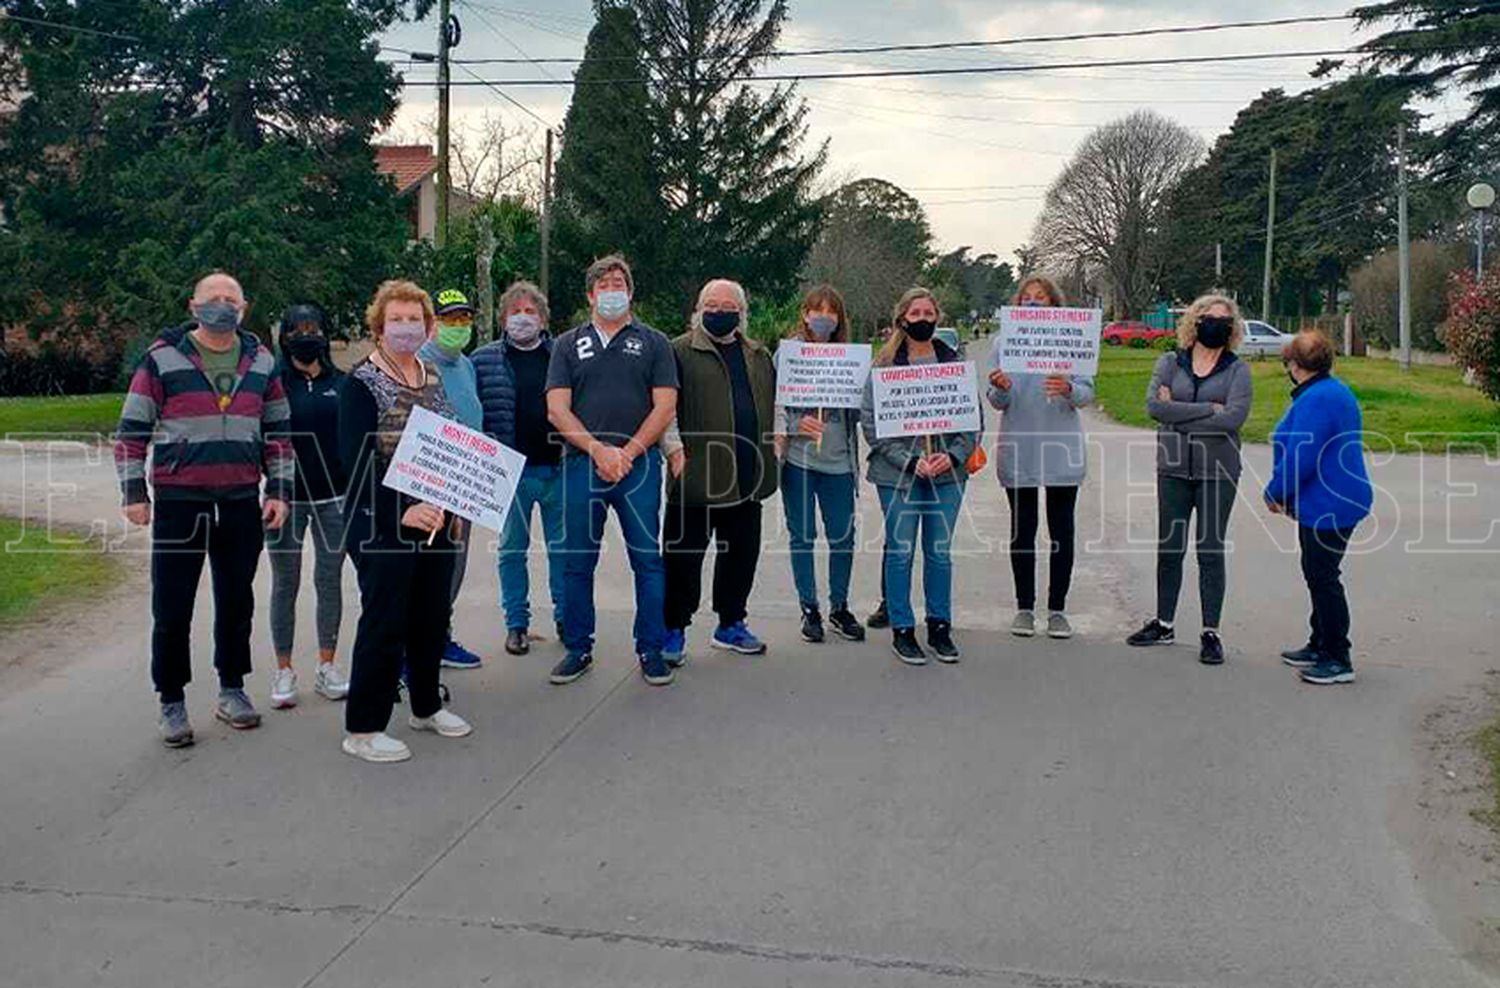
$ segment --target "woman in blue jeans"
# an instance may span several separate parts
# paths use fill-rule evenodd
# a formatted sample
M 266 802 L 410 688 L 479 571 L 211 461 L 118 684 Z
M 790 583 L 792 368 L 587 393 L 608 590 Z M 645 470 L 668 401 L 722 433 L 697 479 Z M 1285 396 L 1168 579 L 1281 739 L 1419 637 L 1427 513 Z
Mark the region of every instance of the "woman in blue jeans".
M 895 654 L 908 665 L 926 665 L 927 655 L 915 636 L 916 617 L 910 601 L 911 579 L 919 530 L 924 561 L 923 576 L 928 646 L 940 662 L 957 663 L 960 653 L 951 636 L 951 544 L 967 478 L 966 463 L 976 444 L 973 432 L 877 438 L 872 381 L 866 385 L 862 424 L 869 450 L 867 477 L 875 485 L 885 519 L 884 573 L 887 604 Z M 935 297 L 926 288 L 910 288 L 895 306 L 892 333 L 873 363 L 876 367 L 958 362 L 962 355 L 933 335 L 942 316 Z
M 864 641 L 865 629 L 849 610 L 848 595 L 855 549 L 855 508 L 857 488 L 859 410 L 850 408 L 820 409 L 777 405 L 775 409 L 776 450 L 782 461 L 781 487 L 789 536 L 791 563 L 802 614 L 801 636 L 806 642 L 824 642 L 825 630 L 819 603 L 814 555 L 819 513 L 828 545 L 829 623 L 836 634 L 850 641 Z M 787 338 L 816 343 L 846 343 L 850 337 L 844 299 L 831 285 L 821 285 L 809 290 L 802 303 L 799 321 Z

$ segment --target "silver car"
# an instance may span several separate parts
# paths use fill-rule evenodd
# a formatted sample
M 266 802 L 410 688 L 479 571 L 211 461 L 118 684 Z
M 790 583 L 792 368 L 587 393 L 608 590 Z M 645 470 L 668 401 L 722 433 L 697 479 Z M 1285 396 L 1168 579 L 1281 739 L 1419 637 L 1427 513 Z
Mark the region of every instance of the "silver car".
M 1292 340 L 1293 336 L 1282 332 L 1269 324 L 1259 320 L 1246 320 L 1246 336 L 1238 348 L 1239 353 L 1260 356 L 1279 356 L 1284 345 Z

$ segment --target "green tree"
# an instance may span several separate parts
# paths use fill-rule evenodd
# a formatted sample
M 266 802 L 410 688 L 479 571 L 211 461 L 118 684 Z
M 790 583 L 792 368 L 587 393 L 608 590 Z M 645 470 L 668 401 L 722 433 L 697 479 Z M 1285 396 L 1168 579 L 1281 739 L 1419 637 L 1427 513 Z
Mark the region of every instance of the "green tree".
M 0 265 L 11 274 L 0 289 L 0 315 L 40 330 L 61 325 L 152 330 L 185 316 L 184 304 L 193 278 L 213 267 L 239 275 L 251 300 L 250 327 L 264 330 L 288 302 L 309 298 L 324 303 L 345 326 L 357 325 L 360 306 L 405 250 L 404 224 L 390 183 L 375 174 L 369 138 L 393 116 L 399 82 L 389 65 L 377 60 L 377 35 L 398 18 L 423 14 L 428 0 L 218 0 L 212 4 L 172 0 L 4 0 L 5 11 L 77 31 L 0 18 L 0 42 L 14 54 L 1 70 L 21 97 L 18 111 L 0 128 L 0 200 L 5 203 L 7 235 L 0 238 Z
M 891 309 L 902 292 L 919 282 L 930 257 L 932 234 L 922 203 L 889 181 L 866 178 L 844 184 L 822 202 L 823 222 L 804 269 L 804 280 L 810 283 L 829 282 L 842 292 L 855 333 L 864 337 L 889 321 Z
M 926 283 L 935 290 L 952 320 L 968 320 L 971 312 L 977 311 L 980 317 L 988 317 L 995 307 L 1009 304 L 1017 287 L 1014 271 L 1008 262 L 1001 262 L 996 255 L 988 253 L 970 257 L 970 247 L 964 246 L 934 258 L 925 277 Z

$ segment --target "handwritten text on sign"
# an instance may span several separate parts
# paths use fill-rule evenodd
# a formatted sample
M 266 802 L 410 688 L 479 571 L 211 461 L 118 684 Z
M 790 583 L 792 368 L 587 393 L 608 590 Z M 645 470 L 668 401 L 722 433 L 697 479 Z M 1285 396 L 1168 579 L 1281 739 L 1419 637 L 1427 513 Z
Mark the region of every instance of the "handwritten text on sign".
M 982 429 L 974 365 L 971 361 L 951 363 L 874 368 L 871 379 L 877 438 L 883 438 L 954 432 L 976 432 Z
M 384 479 L 384 485 L 444 509 L 497 532 L 502 530 L 526 457 L 489 437 L 419 406 L 413 408 Z
M 785 406 L 827 408 L 859 408 L 871 363 L 871 348 L 869 344 L 821 343 L 787 340 L 777 347 L 777 402 Z
M 1000 338 L 997 344 L 999 369 L 1007 373 L 1031 373 L 1094 376 L 1098 368 L 1102 313 L 1097 309 L 1049 307 L 1007 307 L 1002 309 Z

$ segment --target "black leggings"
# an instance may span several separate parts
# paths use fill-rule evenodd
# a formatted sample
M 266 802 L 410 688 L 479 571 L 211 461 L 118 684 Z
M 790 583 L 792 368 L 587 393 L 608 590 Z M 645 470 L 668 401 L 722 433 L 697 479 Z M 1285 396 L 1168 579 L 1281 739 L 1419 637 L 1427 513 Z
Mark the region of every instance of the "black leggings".
M 1164 623 L 1174 622 L 1189 537 L 1189 520 L 1196 513 L 1195 542 L 1199 573 L 1199 584 L 1203 628 L 1218 629 L 1226 586 L 1225 544 L 1230 515 L 1236 498 L 1237 481 L 1229 478 L 1194 480 L 1158 476 L 1159 541 L 1157 575 L 1157 616 Z
M 1063 612 L 1070 587 L 1075 551 L 1075 517 L 1078 486 L 1050 486 L 1045 488 L 1047 526 L 1050 543 L 1049 564 L 1048 609 Z M 1004 490 L 1011 509 L 1010 548 L 1009 552 L 1018 608 L 1022 610 L 1034 610 L 1036 599 L 1036 541 L 1039 525 L 1039 487 L 1009 488 Z

